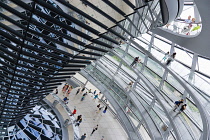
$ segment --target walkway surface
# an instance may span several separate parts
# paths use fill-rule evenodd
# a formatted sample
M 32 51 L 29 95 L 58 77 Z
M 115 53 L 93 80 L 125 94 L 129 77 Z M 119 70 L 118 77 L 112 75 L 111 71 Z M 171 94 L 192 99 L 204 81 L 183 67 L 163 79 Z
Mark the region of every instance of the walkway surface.
M 119 123 L 109 111 L 106 112 L 106 114 L 98 113 L 96 113 L 97 107 L 95 107 L 99 104 L 98 100 L 93 101 L 93 94 L 89 94 L 85 97 L 84 101 L 80 101 L 81 97 L 84 92 L 77 95 L 75 94 L 78 88 L 74 88 L 71 92 L 69 96 L 68 95 L 69 100 L 67 106 L 72 110 L 73 110 L 75 106 L 77 110 L 77 114 L 75 116 L 76 119 L 77 115 L 82 115 L 83 120 L 79 127 L 80 129 L 80 133 L 82 136 L 85 132 L 87 134 L 87 138 L 84 140 L 127 140 L 127 136 L 121 125 Z M 58 91 L 59 91 L 58 95 L 62 100 L 66 95 L 67 94 L 62 94 L 62 90 L 64 83 L 62 85 L 58 87 Z M 98 130 L 94 132 L 94 133 L 91 137 L 90 135 L 92 131 L 93 127 L 94 127 L 98 124 L 99 125 Z M 92 93 L 95 89 L 92 88 Z M 97 93 L 99 92 L 98 90 Z M 103 106 L 101 103 L 100 104 Z

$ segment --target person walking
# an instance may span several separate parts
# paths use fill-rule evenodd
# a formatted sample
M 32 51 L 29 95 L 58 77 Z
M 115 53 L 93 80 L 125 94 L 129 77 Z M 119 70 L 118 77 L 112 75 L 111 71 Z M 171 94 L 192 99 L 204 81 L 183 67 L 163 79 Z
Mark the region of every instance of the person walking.
M 93 129 L 90 135 L 91 137 L 93 133 L 97 130 L 98 130 L 98 123 Z
M 71 115 L 69 116 L 74 116 L 76 113 L 77 111 L 75 106 L 74 109 Z
M 86 93 L 84 93 L 81 99 L 82 102 L 84 100 L 86 95 L 87 95 L 87 91 Z
M 67 97 L 64 97 L 63 101 L 65 102 L 69 99 Z
M 85 88 L 84 86 L 81 91 L 82 93 L 85 89 Z
M 99 107 L 97 111 L 96 112 L 96 113 L 100 113 L 100 111 L 105 107 L 103 106 L 101 107 Z
M 98 98 L 98 94 L 96 94 L 93 99 L 93 100 L 97 100 L 95 99 Z
M 98 103 L 97 108 L 100 108 L 100 104 L 99 105 Z
M 79 88 L 76 93 L 76 95 L 80 92 L 80 88 Z
M 58 89 L 56 89 L 55 94 L 58 94 Z
M 165 52 L 165 56 L 161 59 L 163 60 L 160 60 L 165 62 L 169 56 L 169 52 L 168 52 L 166 54 Z
M 135 57 L 133 61 L 130 66 L 132 67 L 132 66 L 138 62 L 139 58 L 140 57 Z
M 107 102 L 107 98 L 106 99 L 105 97 L 104 102 Z
M 107 111 L 108 107 L 108 104 L 103 111 L 104 115 Z
M 82 118 L 81 118 L 76 122 L 75 127 L 80 125 L 82 121 Z
M 183 112 L 186 108 L 187 104 L 186 104 L 182 105 L 182 106 L 177 114 L 178 115 Z
M 167 59 L 166 64 L 167 67 L 172 61 L 174 61 L 176 54 L 176 52 L 175 52 Z
M 68 104 L 68 100 L 69 100 L 66 96 L 63 100 L 65 104 Z
M 175 101 L 175 105 L 173 111 L 175 112 L 178 107 L 182 104 L 184 100 L 182 99 L 178 101 Z
M 80 140 L 85 140 L 86 136 L 86 133 L 85 133 L 81 136 Z
M 92 93 L 95 95 L 96 94 L 96 90 Z
M 76 120 L 74 121 L 77 122 L 81 119 L 79 118 L 82 118 L 82 115 L 78 115 Z

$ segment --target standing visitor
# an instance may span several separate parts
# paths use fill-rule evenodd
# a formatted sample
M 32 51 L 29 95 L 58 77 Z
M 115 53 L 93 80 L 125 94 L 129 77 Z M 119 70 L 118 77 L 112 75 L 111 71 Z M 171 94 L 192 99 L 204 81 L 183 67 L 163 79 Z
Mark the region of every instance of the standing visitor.
M 100 108 L 100 104 L 99 105 L 98 103 L 97 108 Z
M 98 94 L 96 94 L 93 99 L 93 100 L 97 100 L 95 99 L 98 98 Z
M 95 95 L 96 94 L 96 90 L 92 93 Z
M 85 89 L 85 88 L 84 86 L 81 91 L 82 93 Z
M 81 118 L 76 122 L 75 127 L 80 125 L 82 121 L 82 118 Z
M 67 93 L 68 94 L 70 94 L 73 88 L 72 86 L 69 86 Z
M 170 63 L 171 64 L 172 61 L 174 61 L 176 54 L 176 52 L 175 52 L 167 59 L 166 64 L 167 67 Z
M 76 120 L 74 121 L 77 122 L 81 119 L 79 118 L 82 118 L 82 115 L 78 115 Z
M 62 87 L 62 92 L 65 93 L 69 86 L 67 85 L 69 84 L 65 84 L 63 88 Z
M 177 114 L 177 115 L 183 112 L 186 108 L 187 104 L 186 104 L 182 105 L 182 106 Z
M 69 100 L 66 96 L 63 100 L 65 104 L 68 104 L 67 100 L 68 101 Z
M 84 93 L 81 99 L 82 102 L 84 100 L 86 95 L 87 95 L 87 91 L 86 93 Z
M 136 68 L 139 63 L 141 63 L 141 59 L 137 59 L 139 60 L 134 64 L 133 68 Z
M 104 107 L 103 105 L 103 107 L 99 107 L 97 111 L 96 112 L 96 113 L 100 113 L 101 111 Z
M 58 94 L 58 89 L 56 89 L 55 94 Z
M 85 140 L 86 137 L 86 133 L 83 133 L 85 134 L 81 136 L 80 140 Z
M 163 57 L 161 61 L 164 61 L 164 63 L 169 56 L 169 52 L 165 53 L 165 56 Z
M 178 101 L 175 101 L 175 105 L 173 111 L 175 112 L 176 109 L 182 104 L 184 100 L 182 99 Z
M 104 115 L 107 111 L 108 107 L 108 104 L 103 111 Z
M 76 95 L 80 92 L 80 88 L 79 88 L 76 93 Z

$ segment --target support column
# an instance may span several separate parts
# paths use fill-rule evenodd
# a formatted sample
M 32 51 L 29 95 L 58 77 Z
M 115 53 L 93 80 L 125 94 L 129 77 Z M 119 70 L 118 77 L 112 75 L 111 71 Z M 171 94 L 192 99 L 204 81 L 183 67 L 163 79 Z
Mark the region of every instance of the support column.
M 154 33 L 152 33 L 150 42 L 148 50 L 148 52 L 151 52 L 151 49 L 154 43 Z M 145 57 L 142 67 L 143 68 L 139 71 L 143 72 L 144 68 L 147 64 L 148 60 L 148 55 L 145 55 Z
M 194 16 L 196 20 L 195 19 L 195 23 L 197 23 L 201 22 L 201 18 L 199 14 L 198 8 L 197 7 L 195 3 L 194 5 Z
M 188 78 L 188 82 L 191 83 L 192 83 L 194 77 L 194 73 L 198 62 L 198 54 L 194 53 L 192 61 L 191 70 Z
M 194 76 L 194 71 L 195 73 L 196 66 L 198 62 L 198 54 L 194 53 L 192 61 L 191 70 L 188 78 L 188 82 L 191 84 L 193 80 Z M 188 95 L 188 94 L 185 89 L 183 96 L 184 100 Z
M 128 51 L 130 45 L 130 41 L 128 44 L 125 45 L 127 45 L 122 57 L 123 58 L 124 58 Z M 115 71 L 113 78 L 117 73 L 118 75 L 118 72 L 122 65 L 122 60 L 121 58 L 120 63 L 117 68 L 116 73 Z M 112 53 L 116 54 L 113 52 L 112 52 Z M 113 49 L 113 51 L 114 51 L 114 50 Z

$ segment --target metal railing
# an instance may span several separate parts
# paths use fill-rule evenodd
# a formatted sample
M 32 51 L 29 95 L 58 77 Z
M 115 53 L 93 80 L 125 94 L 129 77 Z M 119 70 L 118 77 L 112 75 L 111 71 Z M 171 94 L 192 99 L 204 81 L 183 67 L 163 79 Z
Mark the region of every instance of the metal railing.
M 53 103 L 54 103 L 54 108 L 58 102 L 64 109 L 67 114 L 68 114 L 69 118 L 70 119 L 66 119 L 64 123 L 64 126 L 67 127 L 67 126 L 72 124 L 74 123 L 76 119 L 72 116 L 69 116 L 73 113 L 72 112 L 69 108 L 63 101 L 63 100 L 60 99 L 55 93 L 51 93 L 51 94 L 54 98 L 55 99 Z M 74 140 L 79 140 L 80 138 L 80 132 L 79 128 L 74 126 L 75 125 L 72 125 L 74 133 Z M 59 101 L 56 103 L 54 102 Z

